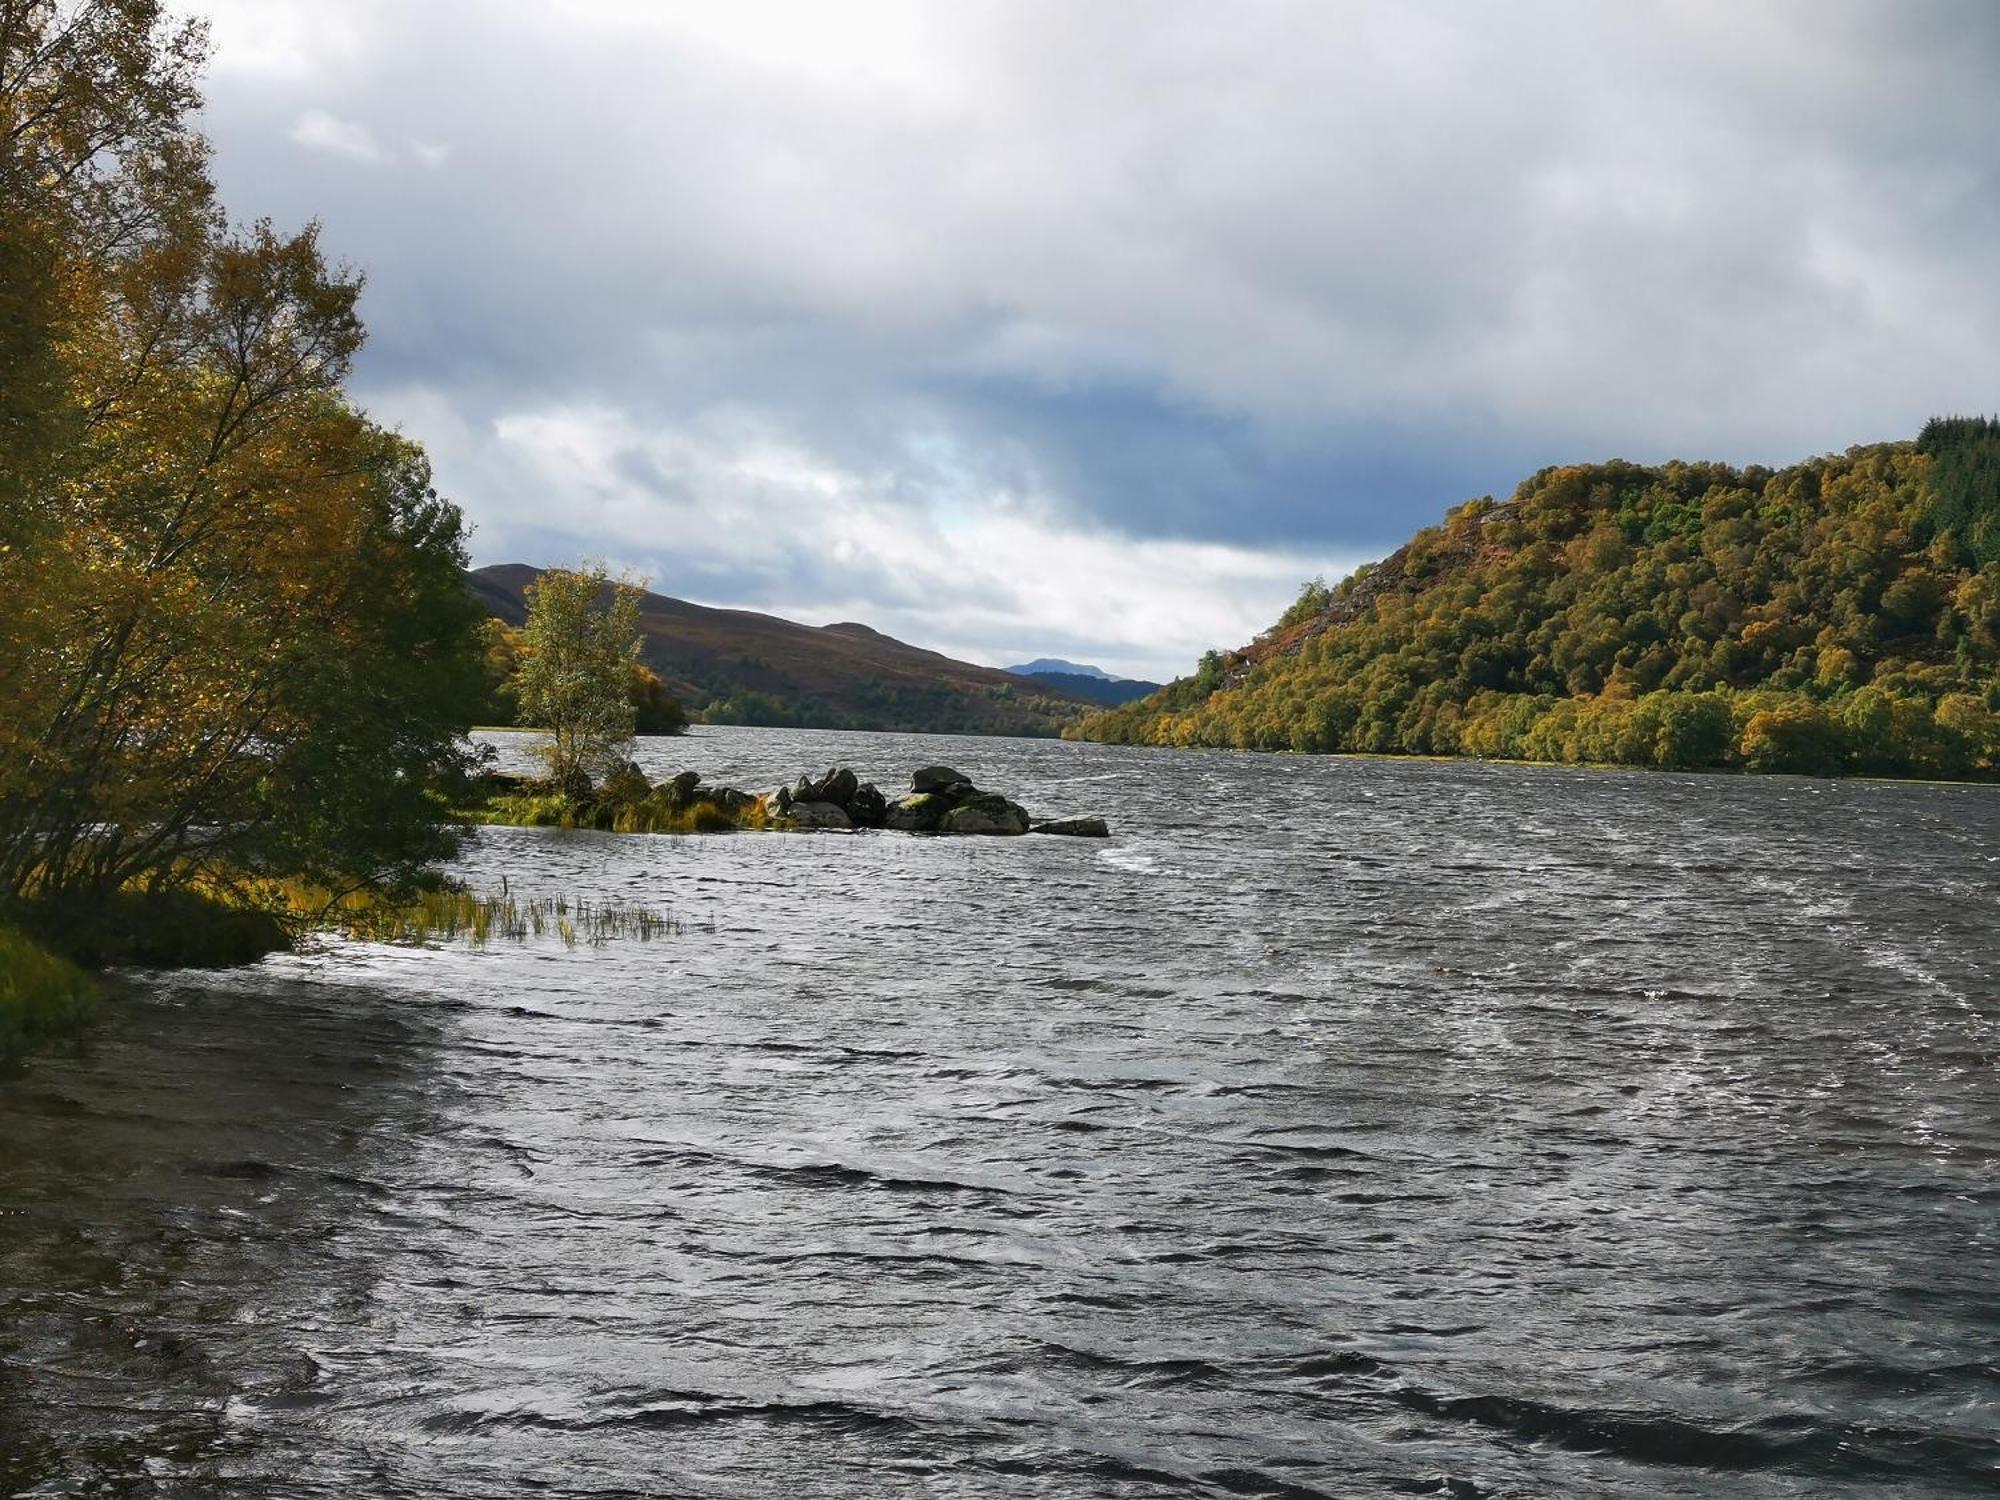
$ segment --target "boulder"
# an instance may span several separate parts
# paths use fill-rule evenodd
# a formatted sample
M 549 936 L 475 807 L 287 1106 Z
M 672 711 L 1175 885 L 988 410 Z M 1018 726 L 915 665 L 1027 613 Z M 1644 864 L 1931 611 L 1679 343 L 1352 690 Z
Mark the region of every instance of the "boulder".
M 857 826 L 878 828 L 882 826 L 888 810 L 888 802 L 884 794 L 871 783 L 859 784 L 847 802 L 847 811 Z
M 854 825 L 846 811 L 834 803 L 822 801 L 793 801 L 787 814 L 794 826 L 800 829 L 833 830 L 851 830 Z
M 889 829 L 910 832 L 935 832 L 954 807 L 948 799 L 930 793 L 912 793 L 887 808 L 883 825 Z
M 733 787 L 720 786 L 702 789 L 701 798 L 733 814 L 739 813 L 756 803 L 757 799 L 754 795 Z
M 852 769 L 837 765 L 816 778 L 806 775 L 764 798 L 769 817 L 782 825 L 802 829 L 886 828 L 902 832 L 1001 835 L 1028 833 L 1032 824 L 1025 810 L 1004 796 L 980 791 L 963 773 L 951 767 L 935 765 L 918 769 L 912 776 L 913 792 L 893 802 L 876 785 L 861 782 Z M 1083 819 L 1049 824 L 1046 831 L 1083 836 L 1106 836 L 1103 820 Z
M 684 806 L 694 798 L 701 781 L 700 772 L 684 771 L 663 784 L 661 789 L 673 806 Z
M 1020 806 L 997 794 L 974 795 L 953 807 L 940 824 L 940 831 L 949 834 L 1018 835 L 1027 833 L 1030 825 L 1028 815 Z
M 1109 838 L 1108 825 L 1102 817 L 1084 816 L 1064 819 L 1050 820 L 1034 824 L 1028 830 L 1035 833 L 1088 838 Z

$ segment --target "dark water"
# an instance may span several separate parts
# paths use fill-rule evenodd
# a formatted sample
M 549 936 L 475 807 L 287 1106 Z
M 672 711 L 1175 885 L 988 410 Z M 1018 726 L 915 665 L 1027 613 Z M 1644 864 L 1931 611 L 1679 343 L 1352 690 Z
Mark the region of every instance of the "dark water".
M 943 756 L 1041 812 L 1104 811 L 1115 840 L 941 841 L 891 835 L 669 839 L 497 831 L 478 841 L 467 874 L 670 905 L 690 930 L 648 945 L 421 952 L 356 947 L 225 976 L 137 983 L 113 1008 L 95 1052 L 0 1084 L 0 1494 L 377 1496 L 1950 1496 L 2000 1488 L 2000 795 L 1986 790 L 1178 754 L 1030 743 L 715 730 L 653 756 L 761 785 L 838 758 L 882 777 Z

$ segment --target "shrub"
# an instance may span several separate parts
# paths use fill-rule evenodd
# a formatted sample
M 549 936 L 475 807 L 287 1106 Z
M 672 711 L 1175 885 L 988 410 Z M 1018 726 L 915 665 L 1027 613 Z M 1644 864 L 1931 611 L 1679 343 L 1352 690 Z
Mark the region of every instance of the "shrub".
M 92 979 L 72 963 L 38 945 L 18 929 L 0 925 L 0 1063 L 11 1064 L 30 1048 L 79 1030 L 97 993 Z

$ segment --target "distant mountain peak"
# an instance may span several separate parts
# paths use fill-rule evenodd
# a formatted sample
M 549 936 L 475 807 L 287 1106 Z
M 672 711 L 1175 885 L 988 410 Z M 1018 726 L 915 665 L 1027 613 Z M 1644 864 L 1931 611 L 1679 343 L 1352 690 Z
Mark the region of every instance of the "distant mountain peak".
M 1119 679 L 1095 665 L 1083 665 L 1056 658 L 1039 658 L 1023 664 L 1005 667 L 1002 671 L 1021 676 L 1061 675 L 1085 677 L 1103 681 L 1115 681 Z

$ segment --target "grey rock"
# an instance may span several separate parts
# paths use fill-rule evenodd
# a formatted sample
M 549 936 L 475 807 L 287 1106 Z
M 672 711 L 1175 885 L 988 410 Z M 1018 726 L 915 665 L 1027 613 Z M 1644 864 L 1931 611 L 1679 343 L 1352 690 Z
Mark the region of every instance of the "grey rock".
M 929 793 L 915 793 L 903 798 L 887 808 L 883 825 L 889 829 L 910 832 L 935 832 L 953 808 L 949 800 Z
M 1031 825 L 1030 831 L 1035 833 L 1088 838 L 1109 838 L 1109 827 L 1102 817 L 1084 816 L 1064 819 L 1049 820 Z
M 606 773 L 603 784 L 603 794 L 607 799 L 636 802 L 645 799 L 652 791 L 651 785 L 641 768 L 631 760 L 621 760 L 613 763 Z
M 995 794 L 986 794 L 972 797 L 953 808 L 941 822 L 940 831 L 949 834 L 985 835 L 1018 835 L 1027 833 L 1030 825 L 1027 813 L 1017 804 Z
M 863 783 L 858 786 L 847 802 L 847 810 L 857 826 L 870 827 L 882 827 L 888 810 L 888 802 L 884 794 L 871 783 Z
M 833 803 L 821 801 L 794 801 L 790 806 L 788 815 L 796 828 L 822 830 L 850 830 L 854 825 L 845 810 Z
M 971 786 L 970 780 L 960 772 L 946 766 L 931 766 L 916 770 L 912 776 L 912 793 L 938 792 L 957 786 Z

